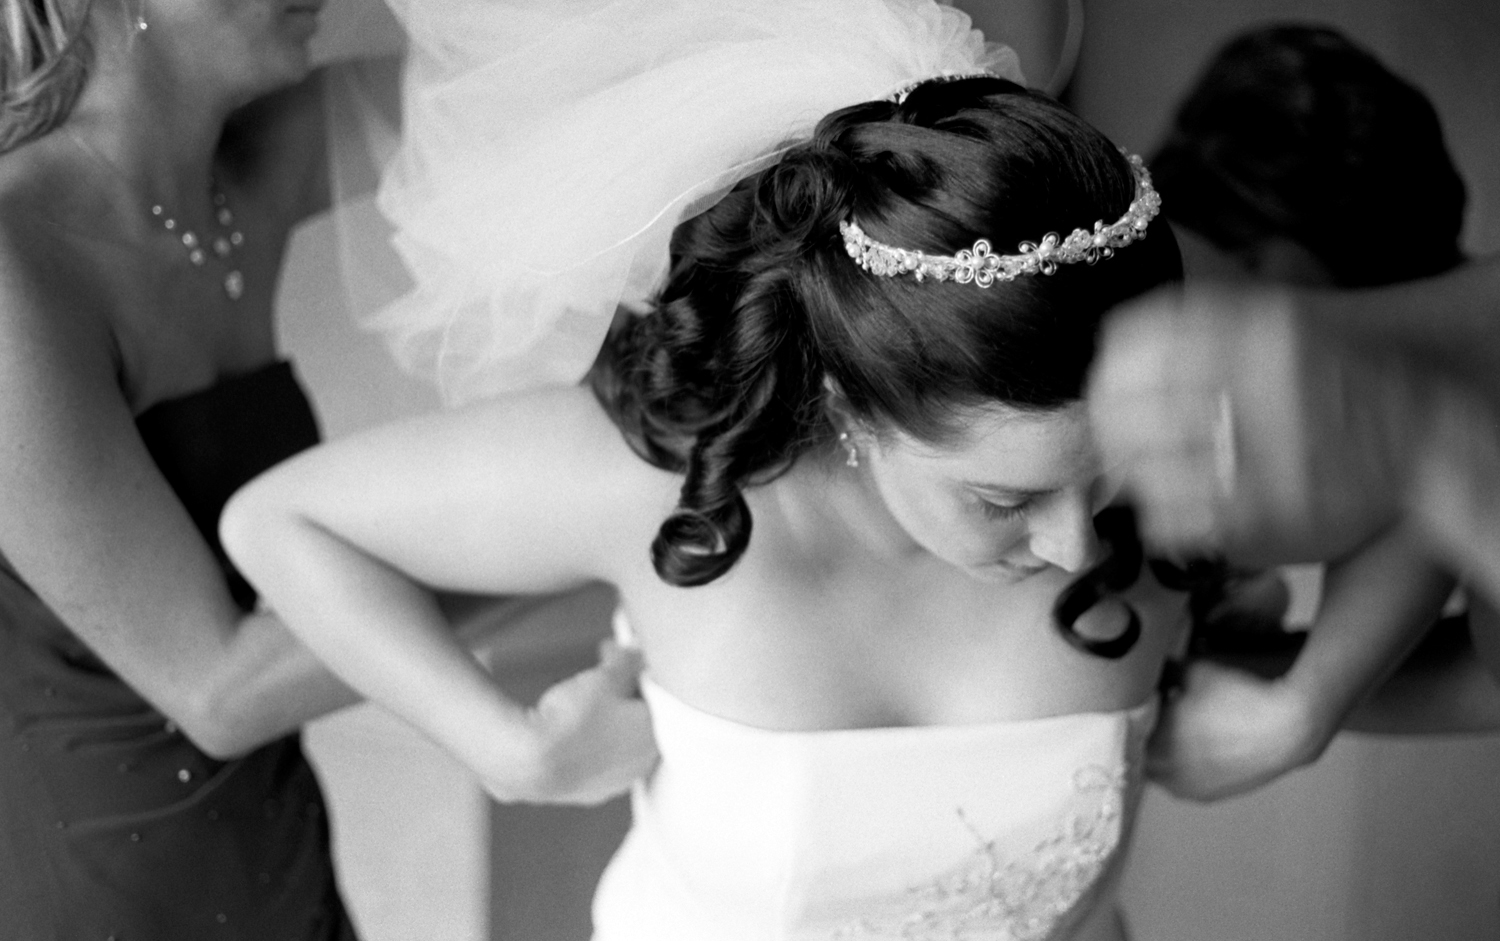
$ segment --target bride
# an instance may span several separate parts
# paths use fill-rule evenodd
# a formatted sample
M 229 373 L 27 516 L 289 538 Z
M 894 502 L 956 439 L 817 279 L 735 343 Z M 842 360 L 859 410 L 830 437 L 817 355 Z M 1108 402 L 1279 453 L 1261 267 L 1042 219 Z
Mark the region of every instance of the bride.
M 634 827 L 597 890 L 597 939 L 1123 938 L 1110 893 L 1135 810 L 1157 679 L 1184 622 L 1185 597 L 1153 579 L 1110 499 L 1079 399 L 1099 317 L 1120 301 L 1180 276 L 1180 259 L 1143 166 L 1052 100 L 1018 85 L 1013 57 L 983 44 L 962 13 L 926 0 L 804 0 L 786 3 L 589 1 L 507 8 L 491 2 L 428 22 L 445 50 L 473 40 L 469 63 L 411 67 L 406 150 L 388 174 L 385 201 L 419 290 L 383 316 L 408 348 L 438 367 L 449 392 L 485 401 L 325 445 L 266 474 L 234 498 L 221 523 L 229 552 L 288 624 L 351 685 L 405 717 L 465 762 L 499 800 L 595 802 L 634 785 Z M 622 643 L 528 708 L 510 699 L 446 631 L 429 589 L 544 593 L 598 580 L 619 590 Z M 512 348 L 564 378 L 582 350 L 591 356 L 617 305 L 623 305 L 585 382 L 492 396 L 517 374 Z M 498 74 L 531 97 L 503 102 Z

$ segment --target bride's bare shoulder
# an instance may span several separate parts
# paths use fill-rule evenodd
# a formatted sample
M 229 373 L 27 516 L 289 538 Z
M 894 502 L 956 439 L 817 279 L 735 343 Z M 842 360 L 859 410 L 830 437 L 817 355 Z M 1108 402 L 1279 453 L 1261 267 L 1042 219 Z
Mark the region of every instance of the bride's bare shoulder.
M 625 499 L 655 507 L 660 502 L 669 510 L 682 483 L 677 475 L 648 464 L 629 446 L 617 425 L 586 387 L 559 387 L 500 397 L 447 413 L 438 432 L 442 436 L 459 433 L 463 443 L 449 443 L 472 450 L 475 459 L 524 469 L 608 494 L 612 500 Z
M 589 389 L 581 386 L 560 386 L 504 395 L 455 409 L 447 413 L 453 421 L 466 426 L 471 432 L 484 433 L 512 440 L 528 440 L 543 448 L 563 448 L 579 457 L 614 459 L 633 454 L 616 425 Z

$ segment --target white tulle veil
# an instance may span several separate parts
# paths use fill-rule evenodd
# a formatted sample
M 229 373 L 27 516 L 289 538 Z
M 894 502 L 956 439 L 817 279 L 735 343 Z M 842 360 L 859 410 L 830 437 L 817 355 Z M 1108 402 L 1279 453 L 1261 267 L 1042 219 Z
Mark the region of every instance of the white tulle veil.
M 445 401 L 454 404 L 539 384 L 577 382 L 591 364 L 618 304 L 641 305 L 665 273 L 670 232 L 681 219 L 708 206 L 737 180 L 769 163 L 785 143 L 807 135 L 820 117 L 837 108 L 881 97 L 918 79 L 984 69 L 1022 81 L 1012 50 L 984 42 L 965 13 L 929 0 L 390 0 L 410 40 L 403 84 L 404 128 L 380 178 L 377 202 L 382 218 L 351 213 L 343 224 L 356 307 L 367 324 L 383 334 L 403 368 L 434 378 Z M 359 249 L 389 236 L 396 256 Z

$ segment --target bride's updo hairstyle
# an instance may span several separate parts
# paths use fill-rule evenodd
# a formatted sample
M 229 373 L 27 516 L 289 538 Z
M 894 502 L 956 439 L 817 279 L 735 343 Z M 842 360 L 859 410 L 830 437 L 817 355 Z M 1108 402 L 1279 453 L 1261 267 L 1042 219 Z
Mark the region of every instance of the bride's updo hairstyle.
M 879 276 L 863 270 L 846 250 L 839 222 L 853 219 L 874 240 L 906 249 L 949 255 L 985 237 L 998 253 L 1015 253 L 1021 243 L 1120 218 L 1137 194 L 1129 160 L 1103 135 L 1050 98 L 994 77 L 922 83 L 901 102 L 882 100 L 847 107 L 823 118 L 810 140 L 792 146 L 774 165 L 743 180 L 710 209 L 681 223 L 674 233 L 670 272 L 650 313 L 622 315 L 591 375 L 594 390 L 633 448 L 649 463 L 685 475 L 677 509 L 664 521 L 652 546 L 653 565 L 664 582 L 682 587 L 706 584 L 728 571 L 747 547 L 753 523 L 742 490 L 779 476 L 804 452 L 833 442 L 832 410 L 878 433 L 894 428 L 935 445 L 961 434 L 964 408 L 996 403 L 1023 410 L 1053 410 L 1079 399 L 1101 317 L 1117 303 L 1182 275 L 1178 248 L 1165 224 L 1096 264 L 1064 264 L 1050 275 L 1025 276 L 991 285 Z

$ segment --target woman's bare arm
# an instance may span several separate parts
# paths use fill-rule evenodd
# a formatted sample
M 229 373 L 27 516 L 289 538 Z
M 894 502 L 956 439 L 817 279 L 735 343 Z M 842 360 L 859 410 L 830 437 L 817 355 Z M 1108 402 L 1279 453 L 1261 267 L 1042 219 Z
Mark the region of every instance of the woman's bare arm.
M 241 614 L 209 549 L 147 453 L 119 384 L 115 347 L 98 303 L 53 257 L 43 266 L 19 245 L 6 245 L 0 256 L 0 498 L 0 550 L 19 575 L 101 659 L 209 753 L 227 757 L 291 732 L 308 720 L 354 701 L 354 694 L 332 676 L 273 617 Z
M 1492 732 L 1500 729 L 1500 682 L 1478 655 L 1471 633 L 1470 619 L 1477 620 L 1476 629 L 1488 630 L 1483 602 L 1476 602 L 1469 615 L 1443 619 L 1390 677 L 1351 714 L 1343 727 L 1348 730 L 1374 734 L 1402 735 Z
M 617 581 L 625 567 L 640 564 L 655 526 L 674 502 L 677 481 L 648 467 L 632 454 L 587 391 L 574 388 L 502 400 L 466 411 L 434 415 L 335 441 L 293 458 L 249 484 L 227 506 L 221 526 L 225 545 L 237 563 L 294 631 L 347 682 L 411 722 L 465 762 L 502 799 L 591 801 L 618 792 L 654 761 L 644 707 L 630 696 L 629 664 L 607 658 L 603 668 L 566 681 L 529 713 L 507 696 L 446 631 L 429 588 L 499 593 L 561 590 L 593 580 Z
M 1385 287 L 1355 291 L 1311 292 L 1297 297 L 1299 312 L 1313 330 L 1364 355 L 1388 356 L 1428 370 L 1448 380 L 1471 387 L 1490 399 L 1492 407 L 1500 407 L 1500 253 L 1478 258 L 1450 272 L 1435 277 Z
M 1269 679 L 1227 663 L 1208 661 L 1189 665 L 1182 693 L 1170 703 L 1154 739 L 1151 773 L 1177 795 L 1205 801 L 1249 791 L 1320 756 L 1348 716 L 1398 665 L 1436 619 L 1454 581 L 1427 557 L 1411 534 L 1396 529 L 1330 569 L 1320 610 L 1306 641 L 1285 672 Z

